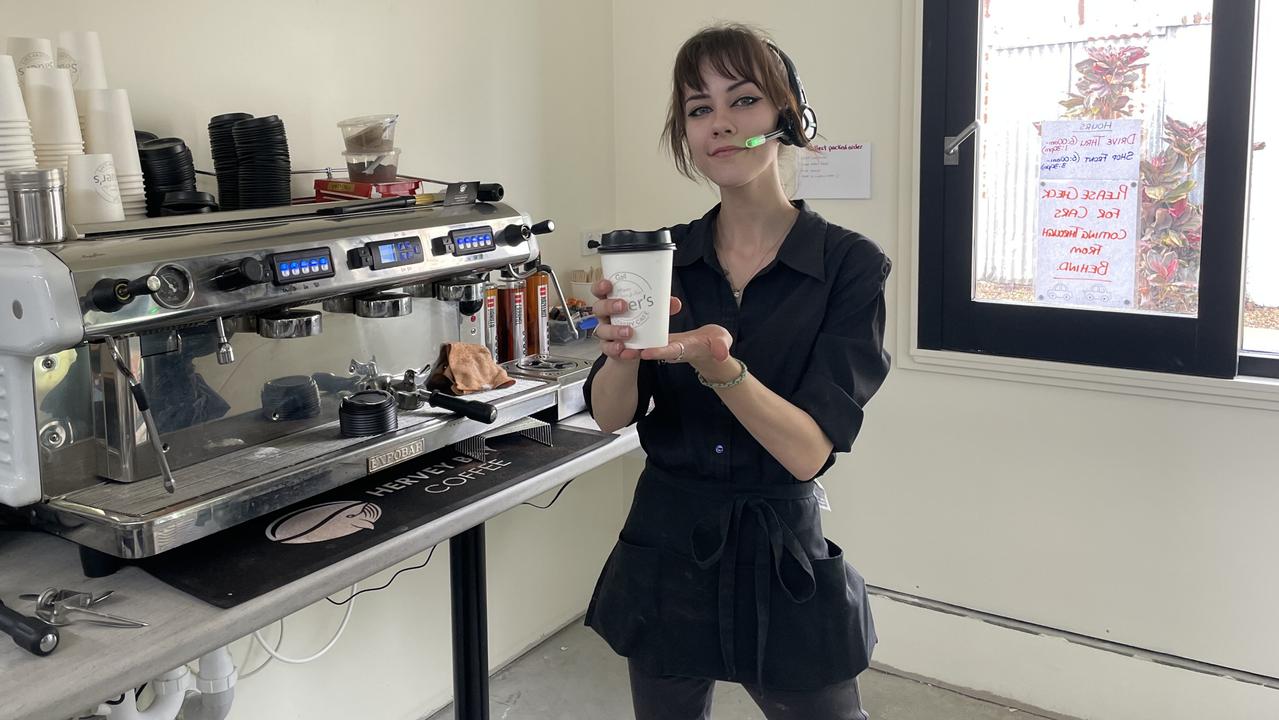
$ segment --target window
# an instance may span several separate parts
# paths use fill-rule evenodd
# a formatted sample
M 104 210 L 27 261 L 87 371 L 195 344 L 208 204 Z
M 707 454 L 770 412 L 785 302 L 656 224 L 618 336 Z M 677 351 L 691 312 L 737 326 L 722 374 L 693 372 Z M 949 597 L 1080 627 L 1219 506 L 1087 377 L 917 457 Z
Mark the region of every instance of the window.
M 1237 0 L 1036 0 L 925 0 L 921 155 L 919 347 L 1221 377 L 1235 377 L 1240 362 L 1239 339 L 1248 182 L 1255 7 Z M 1255 264 L 1248 278 L 1268 278 L 1265 259 Z M 1279 294 L 1279 277 L 1255 284 Z M 1269 251 L 1254 238 L 1253 258 Z M 1264 181 L 1260 165 L 1253 176 L 1254 184 Z M 966 140 L 962 131 L 975 123 L 976 131 Z M 1252 222 L 1254 236 L 1264 222 Z
M 1279 193 L 1279 90 L 1279 53 L 1272 43 L 1262 43 L 1257 46 L 1256 61 L 1253 136 L 1245 293 L 1244 300 L 1241 371 L 1279 377 L 1279 329 L 1279 217 L 1267 200 Z M 1257 36 L 1274 38 L 1279 30 L 1279 8 L 1274 1 L 1260 4 L 1257 20 Z

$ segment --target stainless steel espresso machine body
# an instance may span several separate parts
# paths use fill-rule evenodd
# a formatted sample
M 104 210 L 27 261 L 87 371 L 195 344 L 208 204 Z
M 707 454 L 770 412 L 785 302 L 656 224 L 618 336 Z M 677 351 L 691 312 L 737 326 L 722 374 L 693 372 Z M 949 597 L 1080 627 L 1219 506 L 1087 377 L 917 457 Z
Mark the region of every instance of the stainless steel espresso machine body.
M 540 255 L 528 218 L 503 203 L 481 203 L 320 216 L 312 210 L 247 211 L 80 229 L 83 240 L 47 246 L 0 246 L 0 504 L 26 509 L 38 525 L 88 547 L 124 558 L 142 558 L 182 545 L 405 460 L 477 435 L 488 425 L 430 407 L 400 413 L 398 429 L 380 436 L 348 438 L 340 435 L 337 408 L 346 393 L 416 375 L 436 359 L 441 343 L 462 340 L 475 290 L 435 292 L 436 285 L 470 285 L 472 277 Z M 523 418 L 556 403 L 554 385 L 525 382 L 530 388 L 496 401 L 498 424 Z M 372 366 L 384 375 L 367 377 Z

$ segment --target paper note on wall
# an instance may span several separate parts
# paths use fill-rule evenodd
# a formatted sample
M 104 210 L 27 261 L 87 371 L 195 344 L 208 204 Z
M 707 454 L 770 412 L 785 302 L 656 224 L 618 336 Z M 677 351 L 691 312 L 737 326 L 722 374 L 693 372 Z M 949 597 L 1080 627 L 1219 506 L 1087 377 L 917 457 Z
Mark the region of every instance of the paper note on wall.
M 810 150 L 799 150 L 800 166 L 795 197 L 805 199 L 866 199 L 871 197 L 871 146 L 866 143 L 844 144 L 813 144 Z
M 1035 297 L 1040 303 L 1123 309 L 1133 309 L 1135 297 L 1136 248 L 1140 230 L 1140 156 L 1141 124 L 1139 120 L 1044 121 L 1041 125 L 1040 179 L 1037 199 Z

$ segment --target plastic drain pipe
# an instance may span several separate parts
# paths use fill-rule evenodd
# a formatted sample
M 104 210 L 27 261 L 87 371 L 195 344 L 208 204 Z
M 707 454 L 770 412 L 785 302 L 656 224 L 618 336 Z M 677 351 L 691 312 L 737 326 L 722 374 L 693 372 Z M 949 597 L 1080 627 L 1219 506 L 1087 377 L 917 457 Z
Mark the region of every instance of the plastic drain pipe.
M 146 711 L 139 711 L 134 689 L 127 690 L 121 704 L 99 706 L 108 709 L 111 720 L 176 720 L 180 711 L 184 720 L 224 720 L 230 710 L 234 697 L 234 689 L 238 675 L 228 647 L 221 647 L 199 658 L 197 675 L 193 678 L 185 665 L 164 674 L 151 682 L 156 698 Z

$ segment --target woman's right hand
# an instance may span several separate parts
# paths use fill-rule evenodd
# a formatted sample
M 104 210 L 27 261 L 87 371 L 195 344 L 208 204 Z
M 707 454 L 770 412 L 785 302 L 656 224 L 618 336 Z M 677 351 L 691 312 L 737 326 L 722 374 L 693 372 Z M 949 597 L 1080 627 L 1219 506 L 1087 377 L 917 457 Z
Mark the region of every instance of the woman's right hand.
M 593 313 L 599 323 L 595 332 L 600 341 L 601 352 L 609 358 L 627 361 L 639 361 L 642 351 L 624 348 L 624 342 L 631 337 L 632 329 L 622 325 L 613 325 L 610 320 L 612 315 L 624 313 L 628 307 L 626 301 L 609 297 L 613 290 L 611 282 L 606 279 L 593 284 L 592 293 L 597 299 L 593 306 Z M 678 313 L 682 306 L 679 298 L 671 297 L 670 315 Z

